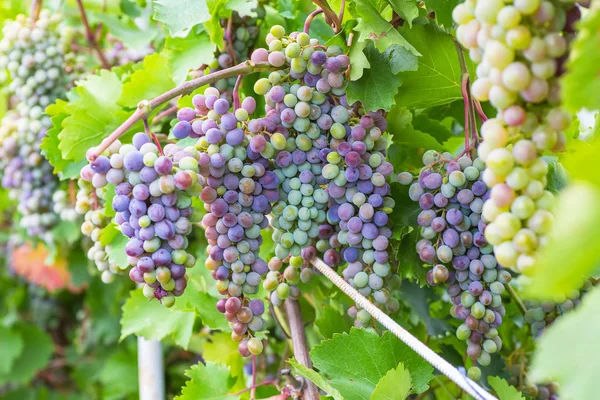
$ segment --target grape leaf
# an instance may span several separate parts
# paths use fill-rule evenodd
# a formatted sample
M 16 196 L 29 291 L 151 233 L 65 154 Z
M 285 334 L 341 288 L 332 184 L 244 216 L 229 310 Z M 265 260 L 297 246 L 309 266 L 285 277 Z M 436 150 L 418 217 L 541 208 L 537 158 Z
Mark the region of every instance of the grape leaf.
M 452 135 L 450 129 L 440 123 L 440 121 L 430 118 L 425 114 L 420 114 L 413 117 L 412 124 L 415 129 L 420 131 L 425 132 L 432 136 L 440 143 L 447 141 Z
M 362 77 L 358 80 L 349 82 L 347 89 L 348 102 L 351 104 L 359 100 L 366 110 L 376 110 L 381 109 L 389 111 L 394 103 L 394 97 L 402 83 L 400 79 L 392 73 L 390 64 L 388 59 L 375 48 L 371 42 L 364 49 L 365 56 L 370 66 L 370 68 L 363 71 Z
M 236 378 L 242 376 L 243 376 L 243 370 L 244 360 L 241 356 L 238 350 L 238 343 L 232 340 L 230 334 L 225 332 L 219 332 L 211 335 L 211 341 L 204 344 L 203 358 L 207 361 L 219 364 L 224 364 L 230 367 L 231 375 Z
M 393 74 L 398 74 L 399 72 L 410 71 L 416 71 L 418 68 L 418 57 L 405 48 L 401 46 L 395 44 L 386 49 L 384 54 L 388 59 L 391 66 L 391 70 Z
M 114 264 L 119 266 L 121 269 L 126 270 L 129 265 L 125 251 L 125 246 L 127 243 L 128 239 L 125 235 L 119 234 L 121 235 L 114 235 L 109 247 L 106 248 L 109 261 Z
M 597 250 L 600 238 L 600 208 L 596 205 L 600 204 L 600 188 L 585 182 L 578 181 L 572 184 L 560 193 L 554 213 L 554 223 L 553 228 L 547 237 L 548 243 L 541 249 L 534 265 L 525 272 L 532 278 L 531 283 L 527 288 L 526 294 L 537 298 L 553 300 L 557 296 L 563 295 L 567 297 L 570 292 L 581 287 L 584 280 L 592 274 L 600 261 L 600 255 Z M 588 238 L 585 246 L 580 245 L 583 237 Z
M 177 85 L 185 81 L 189 70 L 198 68 L 204 64 L 209 64 L 214 58 L 214 53 L 217 47 L 209 41 L 210 39 L 206 31 L 199 34 L 191 33 L 185 38 L 177 38 L 167 37 L 164 49 L 162 53 L 168 60 L 169 66 L 173 74 L 174 83 Z
M 583 108 L 593 110 L 600 109 L 600 97 L 596 94 L 600 93 L 600 53 L 598 49 L 600 45 L 600 11 L 597 7 L 591 9 L 578 25 L 578 33 L 571 45 L 571 52 L 566 65 L 566 72 L 561 79 L 561 90 L 563 105 L 574 113 Z
M 154 15 L 154 19 L 165 24 L 172 36 L 185 36 L 189 30 L 195 25 L 208 21 L 211 17 L 206 1 L 190 0 L 153 0 Z
M 231 375 L 228 367 L 210 362 L 207 362 L 205 366 L 201 363 L 191 366 L 191 368 L 185 371 L 185 375 L 190 378 L 182 389 L 181 395 L 175 397 L 175 400 L 233 400 L 238 399 L 238 396 L 230 395 L 228 393 L 235 383 L 235 379 Z
M 210 18 L 204 24 L 205 27 L 211 39 L 212 43 L 216 44 L 219 49 L 223 49 L 224 45 L 223 41 L 224 37 L 224 30 L 221 24 L 221 18 L 229 18 L 230 14 L 225 7 L 227 0 L 206 0 L 209 10 Z
M 61 130 L 61 124 L 69 114 L 66 105 L 67 107 L 69 103 L 58 98 L 55 103 L 48 106 L 45 112 L 51 117 L 52 126 L 47 132 L 41 142 L 40 148 L 43 154 L 51 165 L 54 167 L 54 174 L 61 172 L 69 162 L 63 158 L 62 154 L 59 148 L 59 143 L 60 143 L 58 135 Z
M 436 336 L 445 334 L 450 328 L 448 324 L 443 320 L 432 317 L 430 310 L 430 305 L 435 297 L 432 288 L 427 286 L 422 288 L 415 283 L 404 281 L 399 289 L 402 295 L 401 298 L 405 300 L 418 315 L 422 319 L 427 330 L 427 334 L 431 336 Z M 413 249 L 412 254 L 416 261 L 419 261 L 417 253 Z M 420 268 L 423 272 L 424 268 L 419 265 Z
M 120 40 L 126 47 L 141 50 L 147 48 L 148 44 L 156 38 L 159 32 L 159 27 L 155 24 L 149 24 L 143 29 L 130 18 L 122 17 L 120 18 L 115 15 L 110 15 L 103 12 L 98 12 L 96 13 L 90 13 L 90 22 L 100 22 L 106 26 L 112 36 Z
M 123 312 L 121 320 L 121 340 L 132 334 L 142 336 L 147 339 L 153 339 L 160 340 L 166 337 L 172 338 L 176 344 L 186 349 L 189 343 L 193 331 L 193 327 L 195 319 L 195 313 L 191 312 L 185 312 L 169 309 L 165 307 L 155 300 L 151 301 L 145 298 L 140 290 L 135 290 L 130 292 L 130 296 L 122 307 Z
M 368 39 L 373 41 L 377 49 L 382 52 L 395 44 L 405 48 L 416 56 L 420 56 L 419 51 L 410 43 L 406 40 L 398 30 L 381 16 L 377 7 L 378 4 L 376 0 L 357 0 L 351 3 L 352 7 L 350 8 L 351 14 L 361 17 L 356 19 L 360 22 L 353 29 L 359 33 L 358 41 L 364 41 Z
M 500 400 L 525 400 L 521 393 L 515 387 L 510 385 L 507 381 L 499 377 L 489 376 L 488 378 L 488 382 L 493 389 Z
M 436 18 L 439 24 L 442 25 L 448 29 L 452 29 L 453 25 L 452 13 L 454 8 L 461 2 L 458 0 L 427 0 L 426 5 L 428 9 L 435 11 Z
M 598 337 L 600 333 L 600 320 L 598 316 L 600 312 L 600 292 L 599 288 L 593 288 L 582 301 L 581 306 L 558 319 L 553 325 L 546 329 L 543 335 L 539 338 L 528 376 L 533 382 L 557 382 L 560 386 L 560 397 L 574 399 L 592 399 L 597 397 L 597 372 L 600 367 L 600 358 L 593 356 L 600 352 Z
M 220 330 L 230 332 L 231 328 L 228 323 L 224 315 L 217 310 L 215 306 L 218 299 L 202 291 L 191 278 L 188 284 L 188 288 L 181 297 L 178 298 L 175 304 L 174 309 L 182 311 L 195 311 L 201 319 L 204 326 L 208 327 L 214 330 Z
M 408 24 L 412 29 L 412 24 L 413 20 L 419 16 L 419 11 L 416 0 L 386 0 L 391 6 L 394 11 L 404 20 L 405 20 Z
M 116 352 L 109 357 L 100 372 L 99 380 L 103 385 L 105 398 L 115 400 L 124 398 L 138 393 L 138 378 L 137 357 L 134 350 L 123 346 Z
M 24 345 L 22 337 L 14 330 L 8 327 L 0 326 L 0 349 L 2 349 L 0 352 L 0 374 L 5 374 L 9 372 L 14 362 L 22 352 Z
M 364 50 L 368 42 L 369 41 L 358 42 L 360 41 L 354 41 L 351 46 L 348 55 L 350 59 L 351 68 L 350 71 L 350 76 L 351 82 L 360 79 L 363 75 L 364 69 L 370 68 L 371 66 L 368 59 L 364 54 Z
M 45 367 L 49 360 L 54 350 L 54 345 L 49 335 L 36 326 L 22 324 L 13 328 L 17 334 L 21 337 L 22 341 L 27 344 L 13 362 L 9 372 L 0 373 L 0 385 L 3 386 L 8 383 L 18 384 L 22 384 L 26 383 L 34 377 L 36 372 Z
M 294 19 L 295 17 L 294 13 L 295 9 L 294 5 L 292 1 L 293 0 L 280 0 L 278 1 L 277 10 L 278 10 L 280 15 L 285 18 L 288 19 Z
M 417 59 L 419 66 L 417 71 L 407 71 L 397 74 L 404 83 L 395 100 L 397 105 L 412 108 L 427 108 L 448 103 L 458 99 L 462 99 L 461 88 L 461 73 L 458 58 L 453 40 L 448 34 L 442 31 L 432 23 L 425 25 L 415 25 L 411 30 L 406 26 L 400 28 L 400 33 L 423 55 Z
M 227 9 L 236 11 L 240 17 L 250 17 L 252 18 L 257 17 L 258 14 L 254 11 L 258 4 L 258 0 L 228 0 L 226 4 Z
M 331 385 L 328 380 L 324 378 L 316 371 L 305 366 L 301 364 L 295 359 L 291 357 L 288 362 L 296 374 L 297 374 L 311 381 L 318 387 L 324 391 L 327 395 L 335 400 L 343 400 L 345 399 L 338 390 Z
M 401 361 L 395 369 L 390 369 L 385 376 L 381 378 L 371 396 L 370 399 L 375 400 L 403 400 L 407 398 L 411 391 L 411 375 L 404 367 Z
M 142 67 L 134 72 L 130 77 L 128 82 L 124 84 L 121 96 L 117 102 L 124 107 L 135 109 L 141 100 L 149 100 L 171 89 L 175 86 L 169 66 L 169 61 L 163 54 L 155 53 L 144 58 Z
M 363 329 L 351 328 L 350 333 L 334 334 L 332 339 L 323 341 L 311 350 L 310 355 L 316 368 L 323 374 L 332 377 L 328 382 L 346 398 L 361 399 L 369 399 L 379 380 L 391 369 L 395 368 L 399 362 L 403 362 L 413 378 L 415 392 L 420 393 L 428 389 L 428 381 L 432 378 L 433 368 L 412 350 L 389 332 L 385 332 L 382 337 Z
M 352 323 L 349 318 L 346 317 L 345 313 L 340 312 L 329 306 L 329 307 L 324 308 L 320 316 L 315 320 L 314 324 L 323 338 L 330 339 L 336 333 L 341 333 L 347 331 L 352 327 Z

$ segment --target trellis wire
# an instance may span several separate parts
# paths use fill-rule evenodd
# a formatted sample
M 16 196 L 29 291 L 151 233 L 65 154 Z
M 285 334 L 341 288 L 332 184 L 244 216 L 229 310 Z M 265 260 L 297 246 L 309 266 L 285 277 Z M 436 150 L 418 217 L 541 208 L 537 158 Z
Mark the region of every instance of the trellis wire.
M 341 277 L 320 258 L 316 257 L 309 261 L 313 266 L 335 284 L 338 288 L 355 301 L 357 305 L 364 309 L 374 318 L 429 363 L 455 383 L 468 394 L 479 400 L 499 400 L 470 379 L 403 328 L 377 307 L 362 295 Z

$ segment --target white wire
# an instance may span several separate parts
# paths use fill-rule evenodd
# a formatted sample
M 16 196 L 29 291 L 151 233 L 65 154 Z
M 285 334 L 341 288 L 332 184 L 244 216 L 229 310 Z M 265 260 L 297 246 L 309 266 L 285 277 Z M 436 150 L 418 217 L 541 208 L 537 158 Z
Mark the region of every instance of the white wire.
M 429 363 L 455 383 L 467 393 L 478 400 L 499 400 L 466 376 L 407 331 L 394 321 L 387 315 L 362 295 L 342 278 L 321 259 L 317 257 L 310 261 L 312 265 L 330 280 L 347 295 L 355 301 L 357 305 L 364 309 L 398 338 L 406 344 Z

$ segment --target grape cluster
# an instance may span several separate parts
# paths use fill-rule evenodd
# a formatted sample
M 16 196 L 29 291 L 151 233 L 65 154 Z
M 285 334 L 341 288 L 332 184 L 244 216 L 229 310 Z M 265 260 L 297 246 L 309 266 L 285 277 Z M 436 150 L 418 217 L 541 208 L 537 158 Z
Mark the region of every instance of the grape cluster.
M 101 278 L 104 283 L 109 283 L 113 281 L 116 275 L 120 275 L 123 271 L 118 264 L 109 258 L 109 254 L 111 250 L 111 244 L 103 245 L 101 242 L 102 231 L 108 226 L 112 219 L 106 215 L 105 200 L 106 191 L 105 187 L 101 188 L 95 188 L 91 182 L 94 176 L 94 172 L 89 165 L 83 168 L 81 172 L 81 177 L 78 181 L 79 189 L 76 196 L 75 212 L 85 217 L 81 227 L 82 234 L 90 238 L 93 244 L 88 250 L 87 255 L 88 259 L 93 262 L 101 273 Z
M 256 42 L 259 32 L 258 21 L 264 18 L 265 12 L 263 7 L 259 5 L 254 11 L 258 14 L 257 17 L 241 17 L 238 13 L 234 11 L 229 19 L 220 21 L 225 32 L 224 36 L 224 49 L 216 52 L 214 61 L 210 65 L 211 71 L 216 71 L 228 68 L 247 60 Z M 218 81 L 213 85 L 220 93 L 222 97 L 232 103 L 232 95 L 237 77 L 232 77 Z
M 114 42 L 113 47 L 107 50 L 105 54 L 108 62 L 112 65 L 119 66 L 140 61 L 150 54 L 154 53 L 153 47 L 149 44 L 139 49 L 127 47 L 120 41 L 109 36 L 108 40 Z
M 509 376 L 507 380 L 509 384 L 516 387 L 521 392 L 525 394 L 530 398 L 538 400 L 559 400 L 560 398 L 558 394 L 559 389 L 558 385 L 553 383 L 541 385 L 532 384 L 526 374 L 525 367 L 525 359 L 521 357 L 516 357 L 521 362 L 515 362 L 508 368 L 507 368 Z
M 490 355 L 501 349 L 502 342 L 497 329 L 501 324 L 505 312 L 501 296 L 512 275 L 502 268 L 494 256 L 492 247 L 483 235 L 489 228 L 482 217 L 484 205 L 490 194 L 481 178 L 485 165 L 480 158 L 473 160 L 468 156 L 462 156 L 455 162 L 449 154 L 429 150 L 423 156 L 424 167 L 420 172 L 417 181 L 413 182 L 413 175 L 405 171 L 398 176 L 399 183 L 409 185 L 410 200 L 417 201 L 421 210 L 417 218 L 421 237 L 416 246 L 419 257 L 427 266 L 431 266 L 426 275 L 430 286 L 446 282 L 448 294 L 454 303 L 451 309 L 452 316 L 465 322 L 458 327 L 456 334 L 459 339 L 467 341 L 467 356 L 483 366 L 488 366 L 491 360 Z M 469 371 L 469 376 L 476 380 L 481 373 L 478 367 L 474 366 Z
M 174 136 L 179 138 L 190 136 L 198 139 L 196 146 L 199 150 L 199 169 L 206 183 L 200 196 L 207 212 L 201 220 L 209 244 L 206 265 L 217 282 L 217 290 L 228 297 L 217 302 L 217 309 L 225 315 L 233 330 L 232 339 L 239 343 L 238 350 L 244 356 L 262 353 L 262 342 L 254 336 L 255 332 L 265 330 L 266 323 L 262 316 L 265 308 L 262 300 L 246 297 L 257 293 L 263 276 L 268 270 L 266 262 L 259 257 L 259 249 L 262 242 L 261 230 L 268 226 L 267 214 L 271 212 L 271 203 L 278 200 L 279 177 L 271 170 L 269 160 L 251 147 L 252 135 L 245 132 L 242 124 L 255 109 L 256 103 L 252 97 L 245 98 L 240 109 L 231 112 L 229 103 L 216 88 L 208 88 L 203 94 L 194 96 L 192 100 L 194 108 L 181 108 L 178 113 L 178 122 L 173 129 Z
M 59 216 L 61 220 L 66 221 L 73 222 L 77 220 L 78 213 L 76 212 L 75 207 L 70 201 L 69 194 L 68 190 L 59 189 L 54 192 L 52 196 L 53 210 L 54 213 Z
M 59 220 L 52 207 L 52 195 L 59 185 L 50 165 L 40 154 L 40 143 L 51 123 L 50 119 L 44 114 L 44 109 L 58 98 L 64 96 L 68 79 L 63 68 L 65 57 L 62 39 L 58 26 L 61 20 L 60 15 L 53 15 L 44 9 L 36 22 L 30 23 L 26 17 L 20 14 L 14 21 L 8 21 L 3 29 L 3 38 L 0 42 L 0 71 L 8 73 L 0 74 L 0 82 L 9 81 L 8 90 L 15 94 L 19 103 L 16 108 L 16 118 L 4 129 L 2 148 L 3 157 L 2 168 L 2 185 L 10 190 L 10 195 L 18 202 L 18 211 L 22 216 L 20 224 L 30 236 L 35 236 L 49 242 L 52 238 L 49 231 Z M 16 126 L 16 135 L 5 135 L 6 129 L 14 131 Z
M 457 39 L 470 50 L 471 57 L 477 64 L 477 78 L 470 89 L 475 99 L 490 102 L 498 111 L 497 117 L 486 121 L 482 127 L 483 142 L 478 149 L 479 156 L 487 165 L 482 180 L 492 189 L 489 201 L 484 206 L 482 217 L 489 224 L 485 234 L 486 238 L 494 247 L 495 256 L 503 266 L 521 271 L 527 270 L 535 261 L 536 250 L 545 243 L 545 236 L 551 228 L 553 217 L 550 211 L 553 200 L 552 194 L 546 190 L 548 165 L 540 156 L 546 151 L 564 151 L 565 139 L 564 132 L 571 123 L 571 115 L 556 106 L 559 101 L 558 77 L 561 63 L 567 52 L 567 40 L 564 34 L 566 2 L 531 0 L 522 0 L 506 3 L 502 0 L 469 0 L 455 7 L 453 17 L 458 24 Z
M 131 268 L 129 274 L 133 281 L 144 284 L 143 293 L 148 299 L 157 298 L 164 306 L 171 307 L 187 286 L 186 269 L 195 266 L 195 258 L 186 251 L 188 244 L 187 236 L 192 232 L 192 221 L 195 217 L 191 207 L 192 197 L 200 194 L 204 178 L 198 173 L 198 160 L 200 155 L 194 147 L 181 148 L 171 143 L 164 148 L 164 155 L 145 133 L 140 132 L 134 135 L 132 144 L 123 145 L 118 141 L 112 144 L 106 152 L 90 162 L 89 167 L 93 173 L 90 181 L 95 188 L 102 188 L 108 184 L 115 185 L 115 195 L 112 201 L 112 207 L 117 212 L 115 219 L 122 233 L 130 239 L 125 248 Z M 88 177 L 87 170 L 81 176 Z
M 389 312 L 396 312 L 399 307 L 398 301 L 390 296 L 388 288 L 388 280 L 394 273 L 389 262 L 388 243 L 392 231 L 387 227 L 389 221 L 388 214 L 392 212 L 394 201 L 390 196 L 390 186 L 387 179 L 393 171 L 392 165 L 385 160 L 387 143 L 383 135 L 387 125 L 381 111 L 368 113 L 352 111 L 347 117 L 358 120 L 347 127 L 332 126 L 330 145 L 323 171 L 323 177 L 329 181 L 328 188 L 331 203 L 328 213 L 329 221 L 338 227 L 336 240 L 341 246 L 342 259 L 349 264 L 342 272 L 342 276 L 362 294 L 381 306 L 386 307 Z M 366 311 L 354 307 L 349 310 L 350 315 L 356 318 L 355 322 L 356 326 L 367 326 L 372 322 L 370 315 Z
M 309 281 L 314 274 L 309 261 L 318 253 L 323 255 L 326 262 L 335 267 L 340 261 L 339 253 L 329 243 L 334 234 L 334 228 L 327 220 L 327 209 L 329 197 L 325 186 L 327 182 L 322 173 L 328 151 L 332 131 L 346 130 L 349 117 L 348 105 L 345 101 L 346 72 L 350 62 L 338 46 L 323 47 L 305 33 L 293 32 L 287 36 L 282 26 L 273 26 L 266 38 L 269 49 L 258 49 L 253 52 L 251 60 L 267 62 L 281 70 L 272 72 L 269 77 L 259 79 L 254 86 L 255 92 L 266 97 L 266 116 L 249 123 L 249 131 L 258 133 L 250 144 L 255 150 L 274 157 L 275 171 L 281 180 L 280 193 L 281 199 L 273 208 L 272 224 L 274 228 L 273 238 L 277 244 L 274 257 L 269 261 L 270 272 L 265 282 L 265 288 L 271 292 L 271 300 L 274 305 L 279 305 L 288 297 L 297 298 L 301 295 L 297 283 Z

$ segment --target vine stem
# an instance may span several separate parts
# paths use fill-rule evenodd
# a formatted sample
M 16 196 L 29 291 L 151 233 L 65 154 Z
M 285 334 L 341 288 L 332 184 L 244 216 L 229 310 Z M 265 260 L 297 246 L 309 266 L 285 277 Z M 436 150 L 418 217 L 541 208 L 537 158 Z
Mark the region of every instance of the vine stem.
M 464 125 L 465 131 L 464 135 L 465 139 L 465 152 L 469 148 L 470 130 L 470 104 L 468 91 L 469 85 L 469 75 L 470 74 L 466 73 L 462 75 L 461 82 L 461 90 L 463 98 L 464 110 Z
M 153 125 L 160 121 L 163 118 L 177 111 L 178 109 L 178 105 L 174 105 L 156 115 L 152 120 Z
M 527 308 L 521 299 L 510 284 L 505 285 L 505 286 L 508 292 L 511 297 L 517 304 L 519 308 L 523 315 L 525 315 L 528 310 L 527 309 Z
M 162 94 L 151 100 L 144 100 L 139 103 L 135 112 L 98 145 L 97 147 L 90 149 L 87 155 L 88 161 L 93 161 L 115 141 L 124 134 L 137 122 L 149 116 L 151 112 L 165 103 L 181 95 L 189 94 L 199 87 L 211 84 L 219 80 L 239 75 L 245 75 L 257 72 L 270 71 L 278 69 L 272 66 L 267 62 L 254 62 L 249 60 L 227 69 L 220 70 L 186 82 L 179 86 Z
M 480 118 L 483 122 L 487 121 L 489 119 L 483 110 L 480 102 L 476 100 L 473 100 L 475 107 L 476 110 Z
M 451 380 L 467 393 L 478 400 L 499 400 L 470 379 L 424 344 L 418 339 L 402 327 L 362 295 L 341 277 L 320 258 L 316 257 L 309 261 L 312 265 L 343 292 L 356 302 L 358 306 L 365 310 L 374 318 L 397 337 L 428 362 Z
M 37 21 L 39 17 L 43 3 L 43 0 L 34 0 L 32 3 L 31 7 L 30 16 L 30 21 L 33 22 Z
M 288 319 L 292 341 L 293 351 L 294 356 L 300 364 L 308 368 L 312 368 L 312 363 L 310 359 L 306 337 L 306 335 L 298 301 L 290 298 L 287 298 L 284 303 L 285 309 Z M 320 397 L 316 385 L 312 382 L 307 380 L 306 379 L 302 398 L 308 400 L 319 400 Z
M 313 3 L 322 9 L 325 15 L 326 20 L 332 27 L 335 33 L 339 32 L 341 28 L 341 22 L 338 18 L 338 16 L 331 8 L 327 2 L 327 0 L 313 0 Z
M 238 108 L 239 110 L 240 104 L 239 88 L 240 86 L 242 81 L 243 75 L 238 75 L 238 76 L 235 83 L 232 95 L 233 99 L 233 105 L 234 113 Z
M 310 13 L 307 17 L 305 21 L 303 31 L 304 29 L 304 33 L 309 33 L 311 23 L 315 16 L 319 14 L 324 12 L 323 9 L 320 8 Z
M 82 22 L 84 26 L 86 33 L 86 37 L 90 45 L 96 52 L 99 60 L 101 64 L 103 69 L 110 69 L 111 67 L 97 41 L 96 40 L 95 36 L 90 27 L 82 0 L 77 0 L 77 3 Z

